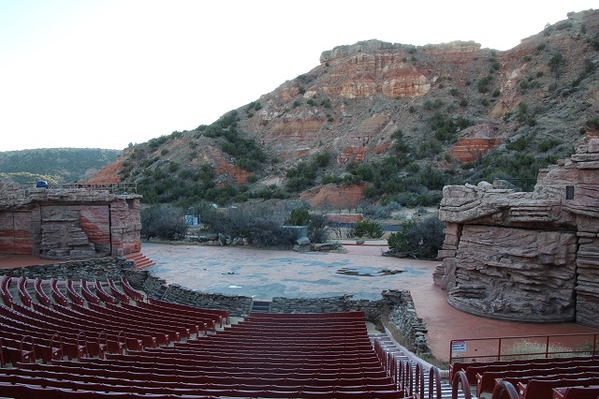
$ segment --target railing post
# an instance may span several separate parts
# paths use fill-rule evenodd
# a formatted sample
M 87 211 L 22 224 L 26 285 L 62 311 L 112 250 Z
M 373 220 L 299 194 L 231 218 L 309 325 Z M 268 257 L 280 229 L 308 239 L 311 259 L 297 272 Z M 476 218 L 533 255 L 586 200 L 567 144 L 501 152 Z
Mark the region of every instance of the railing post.
M 499 338 L 498 343 L 498 361 L 502 360 L 501 359 L 502 340 L 503 339 Z

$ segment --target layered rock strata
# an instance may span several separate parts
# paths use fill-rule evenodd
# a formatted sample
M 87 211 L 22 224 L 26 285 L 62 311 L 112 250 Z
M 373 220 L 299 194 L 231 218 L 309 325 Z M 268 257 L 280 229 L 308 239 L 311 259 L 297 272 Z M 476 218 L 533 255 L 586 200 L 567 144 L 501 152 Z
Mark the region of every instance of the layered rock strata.
M 445 187 L 440 209 L 440 217 L 447 225 L 444 245 L 438 256 L 444 261 L 434 274 L 434 282 L 448 291 L 447 300 L 455 307 L 471 313 L 503 319 L 544 322 L 574 321 L 599 327 L 597 316 L 599 309 L 599 139 L 588 139 L 579 144 L 574 155 L 540 172 L 533 192 L 528 193 L 499 188 L 502 182 Z

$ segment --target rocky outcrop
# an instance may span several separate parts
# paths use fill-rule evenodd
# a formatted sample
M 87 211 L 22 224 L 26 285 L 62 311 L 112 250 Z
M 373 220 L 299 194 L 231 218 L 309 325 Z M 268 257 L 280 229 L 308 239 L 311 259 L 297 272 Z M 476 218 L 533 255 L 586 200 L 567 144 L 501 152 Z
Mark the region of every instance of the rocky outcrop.
M 330 184 L 321 186 L 316 189 L 303 192 L 300 197 L 303 200 L 307 201 L 312 207 L 316 207 L 322 209 L 351 209 L 356 207 L 363 195 L 363 190 L 366 185 L 364 184 L 355 184 L 339 186 Z
M 435 283 L 448 290 L 448 302 L 458 308 L 475 314 L 506 319 L 547 322 L 572 321 L 599 326 L 596 316 L 599 306 L 599 139 L 589 139 L 580 143 L 574 155 L 540 172 L 533 192 L 527 193 L 498 188 L 499 184 L 482 183 L 477 186 L 446 186 L 441 204 L 440 218 L 447 223 L 446 236 L 443 248 L 438 254 L 444 261 L 434 274 Z

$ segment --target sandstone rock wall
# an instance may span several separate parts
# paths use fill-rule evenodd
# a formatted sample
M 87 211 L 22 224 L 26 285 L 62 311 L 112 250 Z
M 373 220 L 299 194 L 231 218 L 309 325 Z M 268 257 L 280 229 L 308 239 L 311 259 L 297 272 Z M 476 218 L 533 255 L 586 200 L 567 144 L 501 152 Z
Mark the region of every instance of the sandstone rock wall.
M 93 190 L 80 188 L 58 189 L 24 189 L 12 186 L 3 186 L 0 190 L 0 253 L 11 254 L 28 254 L 50 259 L 77 259 L 94 258 L 115 255 L 125 255 L 140 251 L 140 232 L 141 228 L 139 200 L 139 195 L 114 195 L 105 190 Z
M 448 302 L 457 308 L 476 314 L 505 319 L 545 322 L 574 321 L 599 327 L 599 294 L 599 139 L 590 139 L 580 143 L 574 155 L 540 172 L 533 193 L 523 193 L 497 188 L 498 184 L 481 183 L 477 186 L 446 186 L 441 204 L 440 218 L 447 223 L 445 243 L 438 256 L 444 261 L 433 275 L 435 283 L 448 290 Z
M 35 211 L 30 212 L 0 212 L 0 253 L 8 253 L 20 255 L 29 255 L 34 242 L 34 227 L 33 220 Z

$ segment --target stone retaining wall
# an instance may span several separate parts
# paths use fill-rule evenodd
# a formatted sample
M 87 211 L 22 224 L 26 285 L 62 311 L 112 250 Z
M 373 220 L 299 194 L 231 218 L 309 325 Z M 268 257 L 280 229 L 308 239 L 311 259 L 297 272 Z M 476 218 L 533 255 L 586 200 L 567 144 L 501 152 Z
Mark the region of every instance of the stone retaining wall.
M 0 273 L 16 277 L 38 278 L 45 279 L 56 278 L 62 280 L 70 279 L 101 280 L 112 279 L 118 281 L 123 275 L 135 289 L 143 290 L 149 297 L 165 301 L 203 308 L 228 310 L 232 317 L 245 317 L 249 315 L 253 301 L 251 297 L 206 293 L 189 289 L 176 284 L 168 285 L 166 281 L 147 271 L 135 270 L 133 261 L 120 257 L 75 261 L 0 270 Z M 415 307 L 409 291 L 400 291 L 390 290 L 382 292 L 382 299 L 374 301 L 352 299 L 352 295 L 320 298 L 289 298 L 277 297 L 272 300 L 271 311 L 275 313 L 326 313 L 352 311 L 364 311 L 366 320 L 380 327 L 382 319 L 388 315 L 389 323 L 395 326 L 413 347 L 414 352 L 425 353 L 430 352 L 426 342 L 426 327 L 422 320 L 417 317 Z
M 89 281 L 110 279 L 119 280 L 125 271 L 130 271 L 135 269 L 134 262 L 125 258 L 119 257 L 114 258 L 106 258 L 68 261 L 54 264 L 43 264 L 11 269 L 1 269 L 0 274 L 7 275 L 14 277 L 19 277 L 47 279 L 55 278 L 61 280 L 69 279 L 74 280 L 84 279 Z

